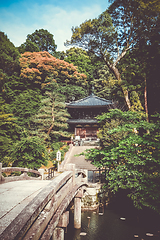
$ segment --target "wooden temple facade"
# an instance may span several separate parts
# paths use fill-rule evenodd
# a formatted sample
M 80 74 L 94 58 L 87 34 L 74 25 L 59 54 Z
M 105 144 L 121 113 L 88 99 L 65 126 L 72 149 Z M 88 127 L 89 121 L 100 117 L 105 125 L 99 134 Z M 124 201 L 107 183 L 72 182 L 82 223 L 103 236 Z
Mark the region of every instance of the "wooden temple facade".
M 112 105 L 112 101 L 97 97 L 97 96 L 92 93 L 91 95 L 87 97 L 67 104 L 68 112 L 70 113 L 71 117 L 72 118 L 68 120 L 69 125 L 73 131 L 74 129 L 75 137 L 78 136 L 82 139 L 96 139 L 99 125 L 98 127 L 98 122 L 96 118 L 95 117 L 100 114 L 109 110 L 107 109 Z

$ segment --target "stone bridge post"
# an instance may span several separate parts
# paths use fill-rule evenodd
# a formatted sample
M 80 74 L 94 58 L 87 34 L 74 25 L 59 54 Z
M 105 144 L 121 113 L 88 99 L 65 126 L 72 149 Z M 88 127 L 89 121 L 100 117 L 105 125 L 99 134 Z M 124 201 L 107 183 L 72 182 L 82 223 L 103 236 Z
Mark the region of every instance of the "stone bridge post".
M 76 196 L 75 195 L 74 202 L 74 228 L 79 229 L 81 228 L 81 199 L 83 195 L 83 189 L 80 189 Z
M 61 216 L 58 224 L 56 228 L 54 229 L 52 237 L 52 240 L 64 240 L 64 229 L 68 226 L 69 222 L 69 211 L 65 211 L 67 212 L 64 212 Z
M 0 163 L 0 183 L 2 180 L 2 163 Z
M 73 187 L 75 184 L 75 164 L 69 163 L 70 164 L 66 164 L 65 167 L 65 171 L 72 171 L 73 173 L 73 178 L 72 183 L 73 181 Z

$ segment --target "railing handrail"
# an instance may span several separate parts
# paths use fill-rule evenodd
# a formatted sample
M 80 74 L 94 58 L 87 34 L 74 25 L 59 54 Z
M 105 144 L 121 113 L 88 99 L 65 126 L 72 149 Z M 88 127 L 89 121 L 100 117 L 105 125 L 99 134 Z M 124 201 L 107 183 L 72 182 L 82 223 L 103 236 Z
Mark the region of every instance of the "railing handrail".
M 2 164 L 1 162 L 0 165 L 0 183 L 5 183 L 14 181 L 27 180 L 31 180 L 42 179 L 42 175 L 39 171 L 31 169 L 19 167 L 4 167 L 3 169 Z M 1 174 L 4 173 L 11 173 L 14 172 L 21 172 L 21 175 L 18 176 L 14 176 L 12 175 L 8 177 L 5 177 Z M 33 173 L 37 175 L 39 176 L 37 177 L 32 177 L 28 176 L 27 172 L 28 173 Z
M 26 168 L 18 167 L 5 167 L 1 169 L 3 170 L 2 171 L 3 173 L 18 172 L 25 172 L 28 173 L 26 172 L 34 173 L 40 176 L 41 176 L 41 173 L 37 170 L 30 169 Z

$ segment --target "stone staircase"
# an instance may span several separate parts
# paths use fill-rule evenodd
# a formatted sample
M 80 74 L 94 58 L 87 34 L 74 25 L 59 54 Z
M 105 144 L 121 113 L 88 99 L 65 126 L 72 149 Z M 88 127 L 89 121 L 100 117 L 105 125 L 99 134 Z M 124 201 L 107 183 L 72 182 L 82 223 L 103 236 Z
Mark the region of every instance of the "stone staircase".
M 84 155 L 76 156 L 74 155 L 77 155 L 83 152 L 87 149 L 93 148 L 96 146 L 73 146 L 72 151 L 67 162 L 68 163 L 73 163 L 75 164 L 75 168 L 78 169 L 95 170 L 96 170 L 96 167 L 90 163 L 92 162 L 87 160 L 86 160 Z

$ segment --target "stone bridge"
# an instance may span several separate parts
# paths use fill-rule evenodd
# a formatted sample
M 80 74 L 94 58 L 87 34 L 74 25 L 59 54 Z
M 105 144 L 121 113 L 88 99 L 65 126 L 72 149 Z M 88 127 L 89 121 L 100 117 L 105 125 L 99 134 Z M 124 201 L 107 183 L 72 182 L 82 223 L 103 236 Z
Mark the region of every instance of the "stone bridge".
M 41 181 L 38 177 L 35 181 L 26 175 L 28 171 L 27 169 L 18 169 L 23 172 L 21 176 L 13 179 L 9 184 L 8 180 L 11 177 L 6 178 L 2 177 L 1 171 L 3 172 L 4 170 L 1 165 L 0 178 L 0 213 L 1 211 L 0 220 L 0 240 L 18 240 L 22 239 L 26 240 L 31 239 L 38 240 L 36 239 L 48 240 L 46 239 L 63 240 L 64 238 L 64 230 L 67 226 L 69 222 L 69 211 L 66 210 L 74 198 L 74 228 L 81 228 L 81 198 L 83 194 L 83 190 L 86 183 L 84 179 L 84 173 L 79 172 L 75 174 L 75 164 L 68 164 L 65 171 L 52 180 Z M 14 201 L 18 201 L 6 209 L 4 213 L 3 209 L 5 205 L 7 207 L 9 203 Z M 30 195 L 26 195 L 23 200 L 20 200 L 24 192 L 26 192 L 28 191 Z M 38 171 L 32 170 L 31 172 L 41 176 L 41 175 Z M 13 191 L 13 185 L 16 185 L 15 189 Z M 28 180 L 22 180 L 28 178 Z

